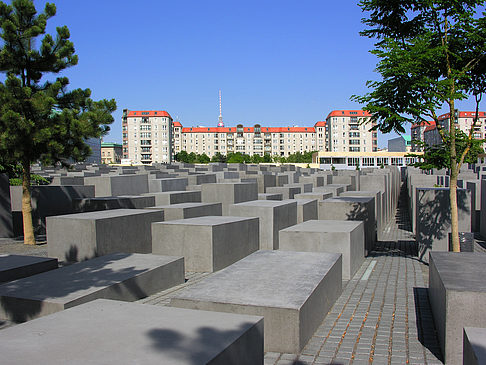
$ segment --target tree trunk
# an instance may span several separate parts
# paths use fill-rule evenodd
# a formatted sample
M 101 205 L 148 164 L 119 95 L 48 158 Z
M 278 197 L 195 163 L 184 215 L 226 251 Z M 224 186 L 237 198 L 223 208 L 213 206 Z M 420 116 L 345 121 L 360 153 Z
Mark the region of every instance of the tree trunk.
M 450 116 L 449 120 L 450 124 L 449 132 L 450 130 L 451 150 L 451 155 L 450 184 L 450 204 L 451 224 L 452 252 L 460 252 L 459 238 L 458 219 L 457 190 L 458 170 L 456 146 L 456 131 L 455 120 L 454 99 L 450 103 Z
M 31 192 L 30 182 L 31 178 L 30 165 L 30 161 L 24 161 L 22 165 L 23 169 L 22 174 L 22 209 L 23 221 L 24 243 L 25 244 L 35 245 L 36 242 L 35 239 L 32 220 Z
M 459 236 L 458 219 L 458 215 L 457 192 L 457 166 L 454 174 L 451 168 L 450 185 L 450 201 L 451 223 L 452 249 L 453 252 L 460 252 Z

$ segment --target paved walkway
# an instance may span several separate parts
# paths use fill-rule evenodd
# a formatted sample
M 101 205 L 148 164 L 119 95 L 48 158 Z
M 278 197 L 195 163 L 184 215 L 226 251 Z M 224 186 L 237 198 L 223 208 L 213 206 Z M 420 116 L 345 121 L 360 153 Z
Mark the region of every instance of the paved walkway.
M 441 356 L 431 314 L 427 291 L 428 267 L 415 257 L 416 245 L 411 230 L 405 203 L 399 205 L 395 219 L 385 227 L 382 239 L 366 259 L 352 280 L 344 284 L 342 294 L 306 346 L 300 354 L 265 353 L 265 364 L 277 365 L 292 364 L 296 365 L 317 364 L 439 364 Z M 198 281 L 211 274 L 205 273 L 188 273 L 185 284 L 151 296 L 139 302 L 157 305 L 168 305 L 171 297 L 179 290 Z M 27 248 L 19 242 L 6 240 L 0 243 L 0 252 L 46 256 L 46 244 Z

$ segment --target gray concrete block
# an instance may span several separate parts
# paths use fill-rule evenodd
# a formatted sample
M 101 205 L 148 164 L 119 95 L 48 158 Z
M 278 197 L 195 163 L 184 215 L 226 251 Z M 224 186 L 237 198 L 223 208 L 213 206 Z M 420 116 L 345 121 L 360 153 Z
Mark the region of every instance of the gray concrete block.
M 228 183 L 206 184 L 201 185 L 202 202 L 222 202 L 223 215 L 229 215 L 229 205 L 254 200 L 258 200 L 258 188 L 256 183 L 243 183 Z
M 215 183 L 217 182 L 215 174 L 211 174 L 206 174 L 188 175 L 187 178 L 188 185 L 198 185 L 210 183 Z
M 450 192 L 448 188 L 416 188 L 416 238 L 419 250 L 419 259 L 428 260 L 428 251 L 449 251 L 449 237 L 448 233 L 451 232 L 450 197 Z M 457 194 L 458 208 L 459 232 L 471 232 L 471 195 L 469 190 L 457 188 Z
M 341 293 L 342 287 L 341 267 L 342 263 L 341 255 L 318 253 L 274 251 L 259 251 L 221 271 L 200 281 L 177 294 L 171 300 L 171 306 L 212 311 L 259 315 L 264 316 L 265 326 L 264 331 L 265 351 L 292 353 L 299 353 L 325 317 L 329 310 Z
M 147 207 L 151 207 L 155 205 L 155 198 L 152 196 L 119 196 L 117 197 L 107 197 L 89 198 L 73 199 L 73 212 L 89 212 L 113 209 L 142 209 Z
M 481 204 L 481 180 L 470 180 L 465 182 L 465 188 L 471 191 L 471 228 L 473 232 L 480 232 L 480 226 Z
M 465 326 L 463 334 L 463 364 L 471 365 L 475 365 L 486 364 L 486 328 L 466 327 Z
M 31 186 L 32 217 L 35 234 L 46 234 L 46 217 L 51 216 L 74 213 L 73 203 L 76 199 L 91 198 L 95 196 L 95 187 L 86 185 L 84 186 L 53 186 L 49 185 L 45 186 Z M 14 213 L 15 236 L 23 235 L 23 224 L 21 211 L 22 209 L 22 186 L 10 186 L 12 202 L 12 210 Z M 20 214 L 15 214 L 16 211 Z
M 259 193 L 258 196 L 258 200 L 283 200 L 283 195 L 280 193 Z
M 324 200 L 319 202 L 319 220 L 339 220 L 364 221 L 365 239 L 365 254 L 367 255 L 374 247 L 376 240 L 376 221 L 374 209 L 375 205 L 374 198 L 365 196 L 367 197 L 338 197 Z
M 297 223 L 301 223 L 310 220 L 318 220 L 318 199 L 294 199 L 297 203 Z
M 372 196 L 375 200 L 375 214 L 377 225 L 377 237 L 379 240 L 381 239 L 382 231 L 384 227 L 384 221 L 385 219 L 383 215 L 382 208 L 382 200 L 381 202 L 382 195 L 381 191 L 365 191 L 362 190 L 358 191 L 352 191 L 344 192 L 339 196 Z
M 117 209 L 112 210 L 74 214 L 51 217 L 47 217 L 47 228 L 48 256 L 57 258 L 61 261 L 75 262 L 116 252 L 136 253 L 150 253 L 152 248 L 151 222 L 164 221 L 163 211 L 139 209 Z
M 188 365 L 203 364 L 216 365 L 239 364 L 246 365 L 263 364 L 263 321 L 262 317 L 182 309 L 98 299 L 94 301 L 20 325 L 12 327 L 0 332 L 0 348 L 3 364 L 64 364 L 68 362 L 72 364 L 93 364 L 102 362 L 108 364 L 171 364 Z
M 184 219 L 206 216 L 222 216 L 222 203 L 202 203 L 196 202 L 194 203 L 184 203 L 168 205 L 164 205 L 152 207 L 147 209 L 164 210 L 164 221 Z
M 297 224 L 297 201 L 291 201 L 255 200 L 247 202 L 231 205 L 229 208 L 229 214 L 233 216 L 254 217 L 259 217 L 259 249 L 270 250 L 278 249 L 279 245 L 278 240 L 278 232 L 282 229 Z
M 342 276 L 343 280 L 350 280 L 361 266 L 364 261 L 364 226 L 363 222 L 355 221 L 342 221 L 330 220 L 326 221 L 310 220 L 279 231 L 280 243 L 280 250 L 286 251 L 319 252 L 338 253 L 342 254 Z
M 82 176 L 54 176 L 52 180 L 51 185 L 57 185 L 55 186 L 66 185 L 84 185 L 84 177 Z
M 85 185 L 94 185 L 96 197 L 127 195 L 138 195 L 149 192 L 148 183 L 148 174 L 135 174 L 133 175 L 115 175 L 111 176 L 89 177 L 85 177 Z
M 323 200 L 334 197 L 332 192 L 310 192 L 306 193 L 295 194 L 293 199 L 316 199 L 320 201 Z
M 5 254 L 0 254 L 0 283 L 11 281 L 30 276 L 40 273 L 58 268 L 58 263 L 57 259 L 53 258 Z
M 196 202 L 201 202 L 201 191 L 194 191 L 176 191 L 164 192 L 148 193 L 143 195 L 151 196 L 155 196 L 155 206 L 162 205 L 166 205 L 183 203 Z
M 0 285 L 0 317 L 6 319 L 22 322 L 69 308 L 99 298 L 133 301 L 180 284 L 184 283 L 184 261 L 182 257 L 172 257 L 147 254 L 135 254 L 115 253 L 46 272 Z
M 441 349 L 445 359 L 445 364 L 462 364 L 463 354 L 463 328 L 472 326 L 479 327 L 486 327 L 486 317 L 483 312 L 486 305 L 486 283 L 484 279 L 484 268 L 486 264 L 486 254 L 476 253 L 432 252 L 430 253 L 429 274 L 429 299 Z
M 233 217 L 229 216 L 210 216 L 156 223 L 152 224 L 152 250 L 153 254 L 184 256 L 186 271 L 211 272 L 220 270 L 259 249 L 259 237 L 258 218 Z
M 188 178 L 164 178 L 162 179 L 155 179 L 149 180 L 149 192 L 152 193 L 158 192 L 175 191 L 181 191 L 186 190 L 188 183 Z
M 277 193 L 282 194 L 284 200 L 290 199 L 294 199 L 295 194 L 299 194 L 303 191 L 301 186 L 296 186 L 294 185 L 290 186 L 287 184 L 286 186 L 282 186 L 272 187 L 267 188 L 267 193 L 271 193 L 273 194 Z
M 11 204 L 10 194 L 9 181 L 7 174 L 0 173 L 0 237 L 9 238 L 14 236 L 13 226 L 13 222 Z
M 345 185 L 342 185 L 331 184 L 320 187 L 314 188 L 313 187 L 313 192 L 322 193 L 332 193 L 333 197 L 335 197 L 339 196 L 342 192 L 346 191 Z

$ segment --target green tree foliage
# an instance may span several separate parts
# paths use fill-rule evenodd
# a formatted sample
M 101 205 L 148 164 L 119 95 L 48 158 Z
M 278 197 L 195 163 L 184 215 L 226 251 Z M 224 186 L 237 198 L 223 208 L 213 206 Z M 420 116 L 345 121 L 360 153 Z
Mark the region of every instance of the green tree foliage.
M 112 112 L 117 108 L 114 100 L 93 101 L 90 97 L 91 93 L 89 89 L 68 90 L 69 80 L 65 77 L 58 77 L 54 80 L 46 79 L 47 74 L 57 74 L 69 67 L 76 65 L 78 60 L 73 43 L 69 40 L 70 34 L 66 26 L 57 28 L 55 37 L 45 33 L 47 20 L 56 14 L 55 4 L 46 3 L 43 13 L 38 14 L 32 0 L 14 0 L 10 6 L 0 1 L 0 36 L 2 40 L 0 51 L 0 71 L 6 74 L 5 82 L 0 83 L 0 155 L 4 155 L 9 162 L 20 163 L 22 167 L 22 182 L 23 190 L 22 205 L 24 228 L 24 243 L 35 244 L 32 225 L 30 195 L 30 167 L 33 162 L 38 161 L 51 163 L 64 162 L 70 159 L 77 161 L 85 159 L 91 152 L 85 140 L 92 137 L 100 137 L 109 130 L 108 125 L 113 122 Z
M 225 158 L 227 157 L 219 152 L 216 152 L 214 156 L 211 158 L 211 162 L 218 162 L 225 163 L 227 159 Z
M 443 141 L 447 141 L 449 131 L 450 185 L 451 217 L 453 244 L 454 251 L 459 250 L 457 207 L 457 177 L 459 169 L 473 143 L 472 127 L 467 139 L 467 146 L 459 156 L 456 143 L 455 102 L 474 96 L 477 112 L 485 86 L 486 52 L 486 17 L 478 12 L 483 10 L 484 0 L 457 1 L 453 0 L 361 0 L 359 4 L 367 14 L 363 22 L 367 27 L 361 34 L 367 37 L 376 39 L 375 48 L 370 52 L 378 57 L 377 71 L 381 78 L 367 83 L 371 91 L 363 96 L 353 96 L 352 99 L 366 105 L 364 109 L 372 113 L 372 121 L 377 123 L 375 128 L 387 133 L 391 131 L 404 132 L 404 124 L 408 122 L 421 122 L 425 120 L 434 120 Z M 442 126 L 439 122 L 437 113 L 443 106 L 447 106 L 451 116 L 449 126 Z

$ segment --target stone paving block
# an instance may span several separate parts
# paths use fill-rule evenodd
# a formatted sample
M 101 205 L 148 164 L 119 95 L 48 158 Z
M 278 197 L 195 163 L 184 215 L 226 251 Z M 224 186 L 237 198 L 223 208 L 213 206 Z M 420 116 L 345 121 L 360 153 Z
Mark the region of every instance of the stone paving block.
M 31 256 L 4 254 L 0 254 L 0 283 L 6 282 L 34 275 L 40 273 L 58 268 L 58 261 L 54 258 Z
M 258 217 L 259 219 L 260 244 L 259 249 L 272 250 L 279 248 L 279 237 L 278 232 L 282 229 L 297 224 L 297 202 L 288 200 L 281 201 L 259 200 L 245 202 L 229 206 L 229 212 L 232 216 L 253 217 Z
M 429 296 L 434 320 L 438 333 L 439 342 L 446 364 L 462 364 L 463 354 L 463 327 L 486 327 L 486 317 L 483 310 L 486 305 L 486 283 L 483 276 L 486 263 L 486 254 L 474 253 L 432 252 L 430 253 L 429 274 Z
M 47 217 L 47 228 L 48 256 L 57 258 L 61 261 L 75 262 L 115 252 L 138 253 L 150 253 L 152 248 L 151 222 L 164 221 L 163 211 L 140 209 L 116 209 L 112 210 Z
M 261 315 L 265 318 L 265 351 L 292 353 L 299 353 L 315 331 L 341 292 L 342 255 L 317 253 L 273 251 L 259 251 L 189 287 L 172 297 L 171 306 L 237 313 Z
M 263 363 L 263 321 L 261 317 L 163 307 L 99 299 L 80 306 L 1 331 L 0 336 L 0 348 L 3 364 L 64 364 L 68 362 L 72 364 L 92 364 L 97 363 L 122 364 L 205 364 L 216 365 L 239 364 L 251 365 Z
M 0 286 L 0 317 L 6 319 L 22 322 L 59 311 L 99 298 L 133 301 L 184 282 L 184 261 L 182 257 L 174 257 L 145 254 L 131 254 L 117 253 L 96 258 L 7 283 Z
M 186 271 L 211 272 L 219 270 L 237 261 L 258 250 L 259 246 L 259 237 L 258 218 L 235 217 L 227 216 L 208 216 L 156 223 L 152 224 L 152 250 L 153 254 L 184 256 Z

